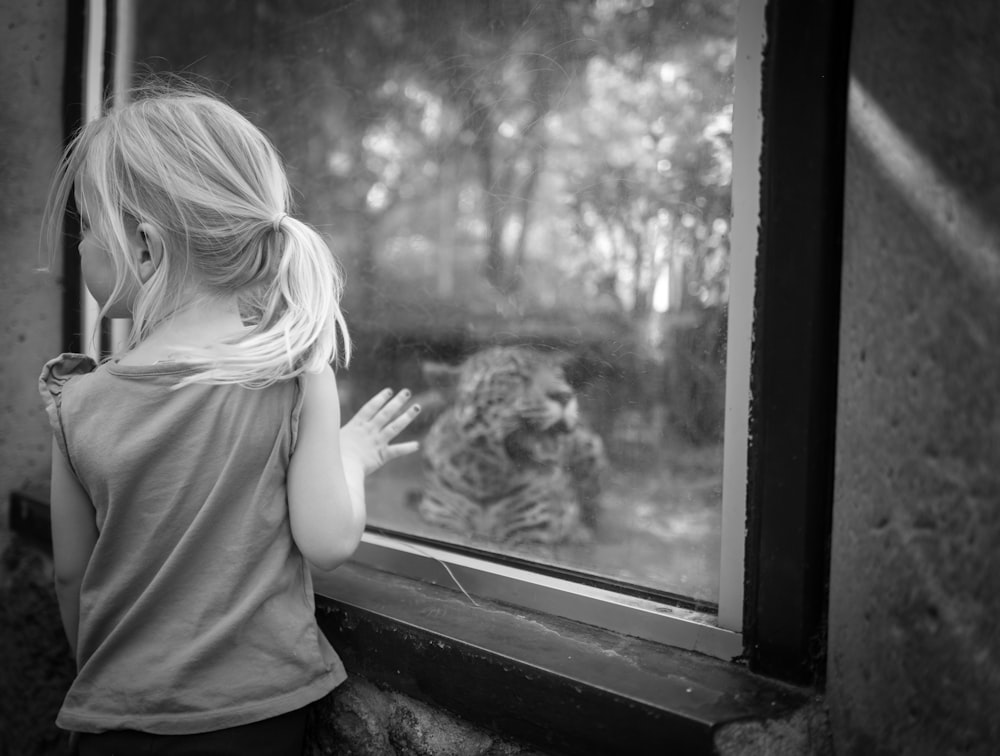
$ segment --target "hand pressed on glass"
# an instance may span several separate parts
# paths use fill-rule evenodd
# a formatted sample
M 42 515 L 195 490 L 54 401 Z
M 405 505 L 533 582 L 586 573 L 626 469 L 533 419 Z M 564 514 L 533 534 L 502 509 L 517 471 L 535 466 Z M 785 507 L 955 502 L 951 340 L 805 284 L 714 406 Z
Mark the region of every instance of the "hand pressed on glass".
M 415 441 L 393 444 L 389 442 L 407 428 L 420 412 L 420 406 L 415 404 L 403 410 L 410 397 L 410 391 L 405 389 L 394 396 L 392 389 L 384 389 L 369 400 L 341 429 L 342 455 L 346 464 L 350 459 L 361 465 L 366 475 L 375 471 L 390 461 L 418 450 L 419 444 Z

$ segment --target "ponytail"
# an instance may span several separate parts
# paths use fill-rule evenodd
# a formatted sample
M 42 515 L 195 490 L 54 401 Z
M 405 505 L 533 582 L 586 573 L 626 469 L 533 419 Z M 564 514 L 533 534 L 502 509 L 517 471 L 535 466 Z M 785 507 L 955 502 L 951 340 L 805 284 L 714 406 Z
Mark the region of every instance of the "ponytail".
M 237 341 L 212 348 L 184 360 L 204 368 L 181 383 L 238 383 L 255 389 L 306 372 L 316 372 L 333 363 L 346 366 L 350 359 L 351 343 L 346 323 L 339 305 L 343 290 L 343 278 L 338 264 L 320 235 L 309 225 L 282 212 L 265 225 L 251 243 L 257 249 L 244 251 L 244 259 L 253 260 L 258 269 L 241 297 L 241 313 L 253 326 L 250 332 Z

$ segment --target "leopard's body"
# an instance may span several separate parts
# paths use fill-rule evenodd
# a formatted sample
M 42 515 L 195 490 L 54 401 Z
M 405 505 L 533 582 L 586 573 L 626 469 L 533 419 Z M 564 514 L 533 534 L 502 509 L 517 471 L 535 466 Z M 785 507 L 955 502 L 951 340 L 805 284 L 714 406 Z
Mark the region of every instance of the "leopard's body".
M 550 354 L 522 347 L 493 347 L 475 353 L 453 371 L 453 401 L 433 423 L 422 445 L 425 489 L 417 510 L 426 521 L 465 535 L 503 544 L 552 543 L 589 538 L 596 520 L 600 497 L 600 475 L 606 464 L 601 438 L 580 423 L 576 394 L 567 381 L 558 359 Z

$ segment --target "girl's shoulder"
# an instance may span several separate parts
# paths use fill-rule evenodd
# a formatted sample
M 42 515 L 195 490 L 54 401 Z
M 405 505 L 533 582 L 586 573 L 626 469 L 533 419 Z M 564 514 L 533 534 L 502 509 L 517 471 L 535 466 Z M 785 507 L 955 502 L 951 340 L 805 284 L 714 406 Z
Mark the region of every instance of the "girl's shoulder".
M 64 353 L 50 360 L 45 364 L 39 377 L 38 387 L 50 415 L 59 408 L 66 385 L 76 378 L 89 374 L 98 369 L 97 362 L 87 355 L 75 353 Z
M 51 427 L 62 451 L 66 454 L 66 444 L 61 416 L 64 389 L 73 380 L 91 373 L 97 369 L 97 363 L 87 355 L 72 353 L 65 353 L 48 361 L 44 366 L 39 378 L 39 390 L 42 396 Z
M 67 383 L 78 376 L 89 374 L 98 368 L 96 361 L 87 355 L 75 353 L 64 353 L 45 363 L 39 378 L 39 388 L 44 398 L 57 398 Z

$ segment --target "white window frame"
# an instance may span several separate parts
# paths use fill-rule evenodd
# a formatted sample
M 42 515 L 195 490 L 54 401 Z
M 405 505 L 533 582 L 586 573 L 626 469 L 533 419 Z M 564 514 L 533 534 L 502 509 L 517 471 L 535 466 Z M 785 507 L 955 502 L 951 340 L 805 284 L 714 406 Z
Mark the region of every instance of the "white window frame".
M 751 360 L 754 290 L 760 210 L 760 164 L 762 137 L 762 64 L 765 41 L 765 0 L 739 0 L 734 95 L 732 210 L 725 404 L 724 453 L 718 614 L 688 609 L 453 551 L 443 546 L 416 545 L 408 540 L 367 531 L 353 560 L 367 566 L 462 590 L 472 600 L 479 598 L 499 601 L 602 627 L 633 636 L 730 660 L 743 654 L 743 619 Z M 87 0 L 83 106 L 86 122 L 100 116 L 104 99 L 107 2 L 113 4 L 117 29 L 111 77 L 115 97 L 120 97 L 127 87 L 131 58 L 134 0 Z M 113 321 L 111 345 L 101 343 L 97 305 L 81 281 L 81 333 L 85 351 L 96 359 L 124 343 L 128 321 Z

